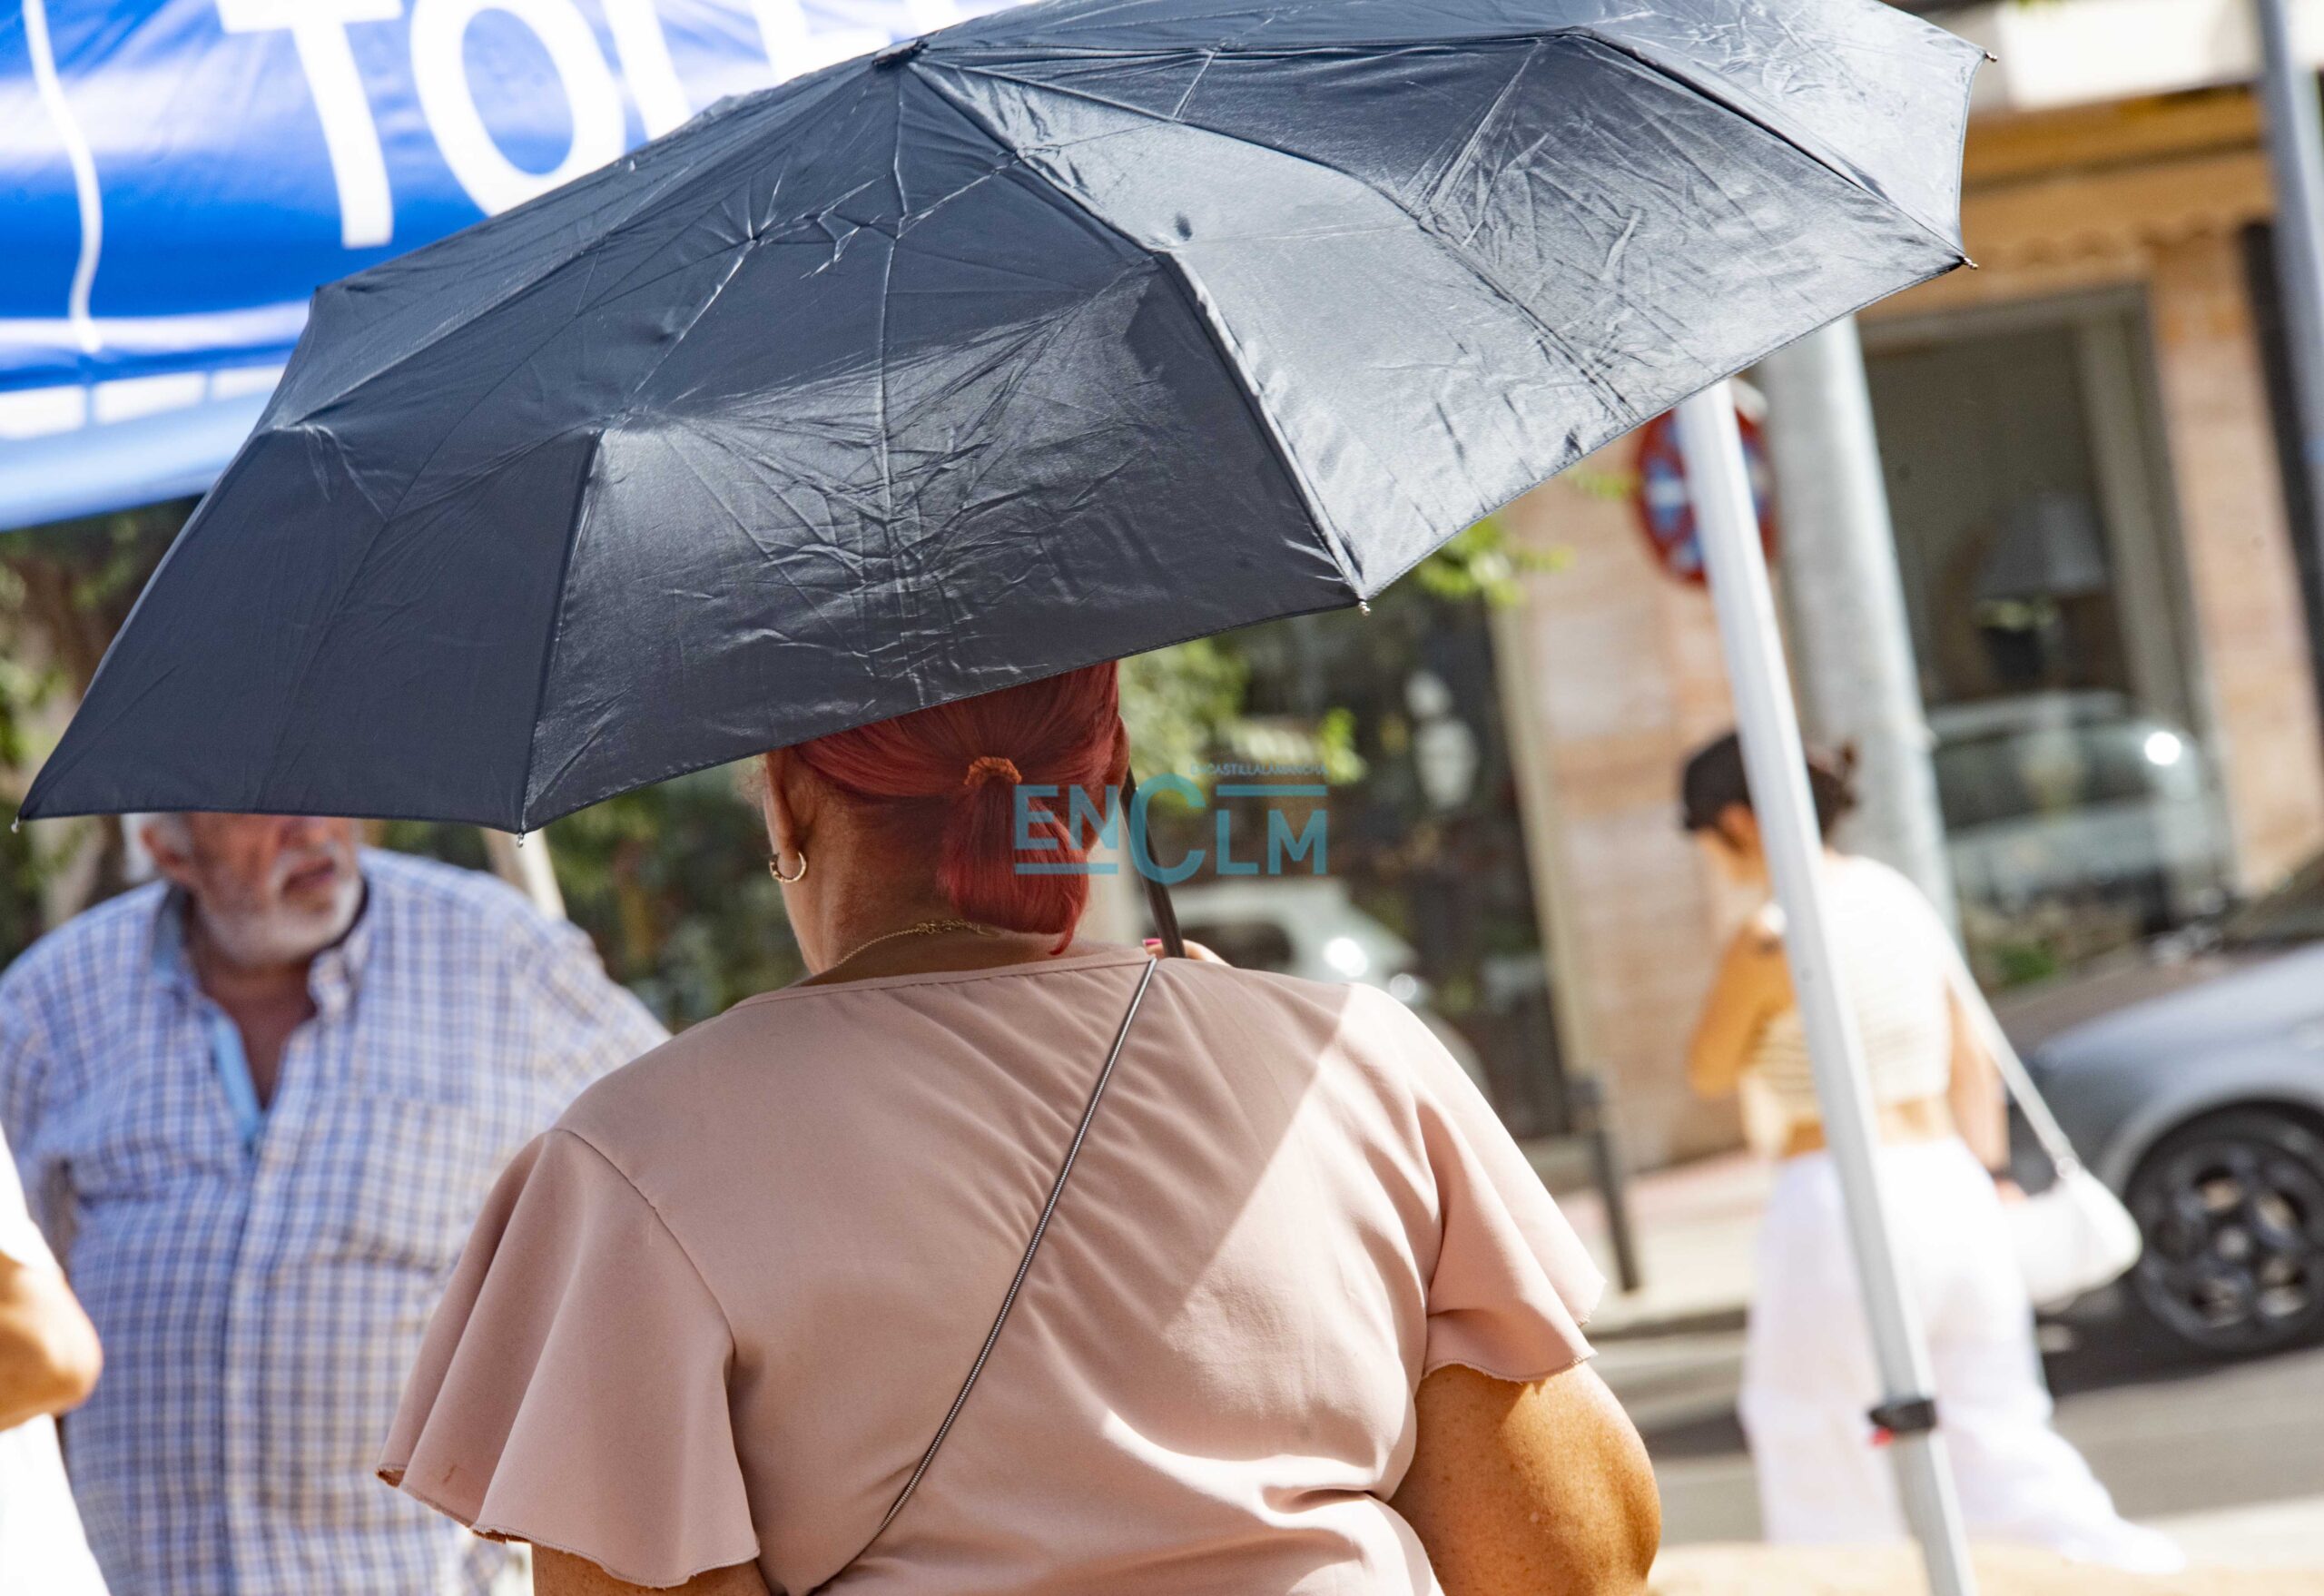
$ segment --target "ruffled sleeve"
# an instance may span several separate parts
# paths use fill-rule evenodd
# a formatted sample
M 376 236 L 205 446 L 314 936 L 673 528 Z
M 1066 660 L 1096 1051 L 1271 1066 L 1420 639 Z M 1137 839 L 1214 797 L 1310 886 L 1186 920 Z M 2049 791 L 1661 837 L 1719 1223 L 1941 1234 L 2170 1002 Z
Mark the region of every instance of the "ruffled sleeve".
M 1410 1036 L 1423 1134 L 1438 1196 L 1440 1238 L 1427 1295 L 1427 1329 L 1423 1374 L 1456 1363 L 1510 1382 L 1530 1382 L 1560 1372 L 1592 1355 L 1581 1328 L 1601 1296 L 1605 1279 L 1525 1157 L 1472 1080 L 1421 1021 L 1402 1010 L 1403 1035 Z
M 727 1380 L 734 1348 L 723 1312 L 679 1243 L 639 1191 L 586 1139 L 554 1129 L 519 1153 L 494 1189 L 425 1338 L 379 1469 L 388 1483 L 490 1537 L 527 1542 L 584 1557 L 631 1584 L 663 1588 L 760 1556 L 731 1418 Z

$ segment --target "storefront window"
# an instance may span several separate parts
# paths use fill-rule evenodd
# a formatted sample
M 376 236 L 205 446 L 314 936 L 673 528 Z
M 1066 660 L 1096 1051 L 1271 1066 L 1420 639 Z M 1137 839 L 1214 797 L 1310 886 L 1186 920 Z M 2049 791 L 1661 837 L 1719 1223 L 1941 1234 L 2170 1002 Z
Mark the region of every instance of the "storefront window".
M 2228 850 L 2213 770 L 2184 660 L 2184 593 L 2155 424 L 2140 304 L 2112 296 L 1941 318 L 1882 329 L 1869 338 L 1869 373 L 1953 866 L 1972 953 L 1986 980 L 2005 985 L 2067 971 L 2104 952 L 2215 909 L 2227 876 Z
M 1310 746 L 1324 733 L 1348 743 L 1352 774 L 1329 784 L 1327 872 L 1222 877 L 1211 862 L 1173 892 L 1182 929 L 1241 964 L 1380 986 L 1415 1009 L 1482 1087 L 1518 1135 L 1553 1135 L 1566 1128 L 1563 1082 L 1512 766 L 1503 732 L 1486 599 L 1443 597 L 1409 582 L 1380 598 L 1368 615 L 1347 611 L 1301 617 L 1235 634 L 1226 641 L 1249 667 L 1246 712 L 1260 733 L 1279 725 L 1285 749 Z M 1173 851 L 1202 841 L 1191 835 L 1167 839 Z

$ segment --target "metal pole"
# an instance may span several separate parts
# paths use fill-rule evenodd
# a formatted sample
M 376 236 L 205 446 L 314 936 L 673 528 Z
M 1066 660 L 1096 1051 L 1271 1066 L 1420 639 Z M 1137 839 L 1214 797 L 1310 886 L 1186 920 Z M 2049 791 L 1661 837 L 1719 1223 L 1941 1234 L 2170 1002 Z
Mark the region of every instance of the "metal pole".
M 1783 529 L 1779 556 L 1803 715 L 1819 741 L 1856 750 L 1859 809 L 1848 824 L 1851 845 L 1905 873 L 1951 924 L 1957 914 L 1926 724 L 1860 342 L 1854 319 L 1846 317 L 1771 355 L 1757 369 L 1757 382 L 1768 401 L 1766 433 Z
M 1975 1590 L 1958 1508 L 1930 1404 L 1933 1379 L 1918 1315 L 1898 1269 L 1875 1157 L 1876 1139 L 1860 1036 L 1837 986 L 1837 963 L 1818 879 L 1822 852 L 1806 777 L 1805 760 L 1730 389 L 1724 381 L 1685 401 L 1678 409 L 1679 434 L 1735 700 L 1746 767 L 1777 901 L 1784 911 L 1786 951 L 1807 1040 L 1826 1137 L 1838 1173 L 1855 1263 L 1885 1394 L 1875 1419 L 1891 1432 L 1904 1508 L 1921 1545 L 1934 1596 L 1969 1596 Z
M 2297 463 L 2308 485 L 2312 524 L 2308 535 L 2324 539 L 2324 131 L 2320 131 L 2317 81 L 2295 53 L 2287 0 L 2253 0 L 2262 54 L 2261 86 L 2276 202 L 2273 233 L 2284 321 L 2296 402 L 2300 458 Z M 2311 610 L 2324 616 L 2324 597 Z
M 1644 1284 L 1629 1198 L 1627 1172 L 1609 1111 L 1602 1076 L 1595 1071 L 1572 1077 L 1566 1088 L 1571 1130 L 1588 1143 L 1595 1183 L 1600 1195 L 1620 1288 L 1624 1294 L 1636 1293 Z

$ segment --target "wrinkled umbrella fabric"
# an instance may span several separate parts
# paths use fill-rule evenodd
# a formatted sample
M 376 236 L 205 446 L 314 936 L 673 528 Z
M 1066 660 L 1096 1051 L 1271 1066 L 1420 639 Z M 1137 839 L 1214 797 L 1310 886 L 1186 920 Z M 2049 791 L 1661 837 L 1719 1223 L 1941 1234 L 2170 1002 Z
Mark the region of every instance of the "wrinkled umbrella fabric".
M 622 790 L 850 725 L 1238 626 L 1366 599 L 1460 528 L 1684 396 L 1854 308 L 1959 264 L 1958 156 L 1975 49 L 1876 0 L 1353 0 L 1276 5 L 1070 0 L 998 14 L 714 109 L 617 163 L 484 224 L 324 289 L 285 379 L 253 435 L 168 555 L 23 808 L 25 814 L 212 809 L 441 818 L 525 831 Z

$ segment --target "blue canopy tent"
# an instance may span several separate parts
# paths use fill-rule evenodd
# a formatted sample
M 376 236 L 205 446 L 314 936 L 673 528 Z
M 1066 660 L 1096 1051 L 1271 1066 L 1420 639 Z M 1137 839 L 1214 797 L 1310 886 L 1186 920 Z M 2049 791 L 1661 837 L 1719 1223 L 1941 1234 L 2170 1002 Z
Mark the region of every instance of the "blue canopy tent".
M 0 530 L 198 494 L 209 487 L 253 424 L 299 334 L 314 288 L 542 192 L 675 126 L 714 102 L 995 7 L 990 0 L 27 0 L 0 15 Z
M 24 0 L 12 10 L 0 3 L 0 532 L 198 495 L 209 489 L 255 424 L 302 329 L 315 288 L 506 209 L 613 159 L 714 103 L 996 7 L 996 0 Z M 553 913 L 563 910 L 545 848 L 487 832 L 495 869 Z

